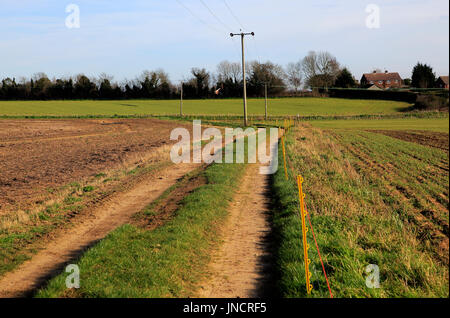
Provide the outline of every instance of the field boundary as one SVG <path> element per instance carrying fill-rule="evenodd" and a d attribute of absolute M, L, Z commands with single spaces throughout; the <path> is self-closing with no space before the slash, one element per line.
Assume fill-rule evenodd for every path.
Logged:
<path fill-rule="evenodd" d="M 150 118 L 175 120 L 190 121 L 196 119 L 203 120 L 243 120 L 243 116 L 236 114 L 223 114 L 211 115 L 203 114 L 183 115 L 181 118 L 179 114 L 137 114 L 121 115 L 117 114 L 111 115 L 103 115 L 100 114 L 96 115 L 0 115 L 0 120 L 3 119 L 121 119 Z M 303 121 L 341 120 L 372 119 L 393 119 L 416 118 L 449 118 L 449 112 L 427 111 L 414 111 L 412 112 L 408 112 L 393 114 L 375 114 L 353 115 L 319 115 L 307 116 L 285 115 L 269 115 L 267 121 L 282 120 L 288 118 Z M 266 121 L 264 115 L 248 115 L 249 121 Z"/>

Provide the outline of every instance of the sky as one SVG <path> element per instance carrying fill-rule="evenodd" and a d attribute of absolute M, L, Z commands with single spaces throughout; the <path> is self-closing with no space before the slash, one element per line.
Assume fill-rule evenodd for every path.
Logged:
<path fill-rule="evenodd" d="M 229 33 L 242 31 L 255 32 L 255 37 L 246 38 L 246 59 L 264 62 L 268 60 L 283 66 L 290 62 L 297 62 L 311 51 L 329 51 L 358 78 L 376 68 L 397 72 L 404 78 L 409 78 L 413 67 L 418 61 L 431 65 L 438 76 L 449 74 L 449 0 L 308 0 L 90 0 L 0 0 L 0 77 L 29 77 L 38 72 L 45 72 L 50 78 L 71 76 L 81 73 L 94 77 L 102 73 L 111 74 L 117 82 L 135 78 L 145 70 L 165 69 L 174 83 L 190 77 L 191 67 L 199 67 L 214 72 L 218 63 L 224 60 L 240 62 L 241 57 L 240 38 L 230 38 Z M 68 4 L 76 4 L 80 10 L 80 28 L 67 28 L 66 20 L 70 13 L 65 12 Z M 365 12 L 368 4 L 375 4 L 379 9 L 379 28 L 368 28 L 366 22 L 371 12 Z"/>

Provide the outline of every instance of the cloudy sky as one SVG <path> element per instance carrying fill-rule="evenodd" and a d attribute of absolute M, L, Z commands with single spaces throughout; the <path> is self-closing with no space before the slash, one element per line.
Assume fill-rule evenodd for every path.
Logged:
<path fill-rule="evenodd" d="M 68 76 L 83 73 L 90 76 L 96 76 L 103 72 L 113 75 L 116 80 L 132 79 L 144 70 L 163 68 L 169 73 L 172 81 L 176 82 L 188 76 L 191 67 L 204 67 L 211 71 L 215 70 L 217 63 L 223 60 L 240 61 L 240 40 L 229 36 L 229 32 L 254 31 L 256 36 L 246 41 L 247 59 L 263 61 L 269 60 L 282 65 L 299 60 L 312 50 L 325 50 L 335 55 L 340 63 L 349 67 L 357 78 L 375 68 L 399 72 L 402 77 L 410 77 L 412 68 L 418 60 L 432 66 L 438 75 L 449 75 L 449 4 L 447 0 L 308 0 L 68 0 L 0 0 L 0 78 L 30 76 L 37 72 L 44 72 L 50 77 Z M 80 28 L 66 28 L 66 6 L 73 3 L 80 7 Z M 366 6 L 373 3 L 380 7 L 380 28 L 368 28 Z"/>

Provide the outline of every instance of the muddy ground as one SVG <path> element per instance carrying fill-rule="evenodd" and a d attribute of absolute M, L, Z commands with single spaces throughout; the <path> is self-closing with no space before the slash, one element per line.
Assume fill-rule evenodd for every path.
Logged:
<path fill-rule="evenodd" d="M 61 120 L 0 120 L 0 212 L 13 209 L 24 209 L 45 199 L 46 195 L 54 189 L 98 174 L 110 169 L 117 169 L 126 163 L 136 164 L 154 150 L 170 143 L 170 133 L 173 128 L 184 126 L 189 129 L 189 125 L 152 119 L 77 119 Z"/>

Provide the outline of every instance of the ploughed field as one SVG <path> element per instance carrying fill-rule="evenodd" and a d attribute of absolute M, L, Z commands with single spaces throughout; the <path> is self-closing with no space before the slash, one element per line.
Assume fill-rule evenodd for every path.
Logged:
<path fill-rule="evenodd" d="M 384 130 L 372 130 L 371 132 L 379 133 L 388 136 L 402 140 L 417 143 L 423 145 L 432 147 L 443 150 L 449 152 L 449 134 L 444 132 L 418 131 L 406 131 Z"/>
<path fill-rule="evenodd" d="M 0 120 L 0 215 L 9 210 L 26 210 L 34 205 L 43 203 L 49 196 L 62 187 L 91 178 L 107 176 L 107 171 L 126 167 L 130 165 L 137 165 L 146 160 L 152 151 L 168 144 L 171 130 L 176 126 L 182 126 L 183 124 L 161 121 L 153 119 L 101 119 L 83 120 Z M 154 158 L 149 162 L 160 160 L 162 158 Z M 163 160 L 169 160 L 167 152 Z"/>

